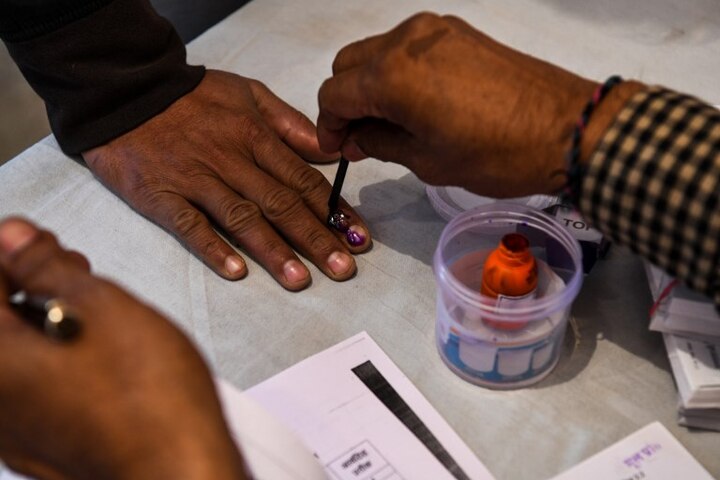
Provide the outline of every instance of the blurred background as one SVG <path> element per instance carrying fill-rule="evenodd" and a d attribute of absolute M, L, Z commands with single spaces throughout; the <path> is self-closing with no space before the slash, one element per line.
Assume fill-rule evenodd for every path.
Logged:
<path fill-rule="evenodd" d="M 0 164 L 2 164 L 50 133 L 49 127 L 43 102 L 39 98 L 28 85 L 10 57 L 4 44 L 0 43 L 0 125 Z M 156 9 L 173 23 L 184 41 L 188 42 L 247 2 L 249 0 L 150 0 Z"/>

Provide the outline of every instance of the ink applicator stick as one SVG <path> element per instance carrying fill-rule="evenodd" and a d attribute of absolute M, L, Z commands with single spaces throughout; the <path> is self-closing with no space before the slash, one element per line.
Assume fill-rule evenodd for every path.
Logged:
<path fill-rule="evenodd" d="M 328 221 L 330 224 L 330 219 L 338 210 L 340 195 L 349 163 L 350 162 L 343 157 L 345 156 L 341 156 L 329 199 L 328 203 L 329 213 Z"/>
<path fill-rule="evenodd" d="M 340 195 L 348 167 L 349 161 L 341 156 L 328 203 L 329 210 L 327 220 L 327 225 L 344 235 L 349 245 L 353 247 L 358 247 L 366 243 L 367 239 L 367 233 L 360 227 L 352 225 L 352 217 L 347 213 L 343 211 L 339 208 Z"/>

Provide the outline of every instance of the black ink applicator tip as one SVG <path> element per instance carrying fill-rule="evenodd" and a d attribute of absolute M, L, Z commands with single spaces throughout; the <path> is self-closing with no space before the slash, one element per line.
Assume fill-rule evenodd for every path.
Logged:
<path fill-rule="evenodd" d="M 329 210 L 328 217 L 328 223 L 332 225 L 331 219 L 336 212 L 337 214 L 340 195 L 346 174 L 349 163 L 350 162 L 341 156 L 339 163 L 338 168 L 332 188 L 328 203 Z"/>

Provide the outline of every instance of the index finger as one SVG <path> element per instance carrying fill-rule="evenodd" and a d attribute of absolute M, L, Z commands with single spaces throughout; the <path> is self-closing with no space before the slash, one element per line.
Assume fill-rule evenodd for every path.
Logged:
<path fill-rule="evenodd" d="M 369 117 L 383 118 L 375 86 L 378 80 L 373 80 L 367 68 L 359 67 L 334 76 L 325 80 L 321 86 L 318 94 L 319 112 L 317 123 L 317 134 L 320 147 L 325 152 L 338 152 L 347 134 L 349 123 L 353 120 Z"/>

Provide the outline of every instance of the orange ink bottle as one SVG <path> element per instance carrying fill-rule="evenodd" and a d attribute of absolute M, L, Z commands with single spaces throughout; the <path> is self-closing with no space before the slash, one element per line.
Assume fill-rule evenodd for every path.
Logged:
<path fill-rule="evenodd" d="M 498 306 L 509 307 L 514 303 L 527 299 L 534 298 L 538 280 L 538 270 L 536 261 L 530 250 L 529 240 L 523 235 L 518 233 L 511 233 L 503 236 L 497 248 L 490 253 L 484 263 L 482 275 L 482 280 L 480 292 L 487 297 L 496 298 Z M 487 325 L 500 330 L 518 330 L 524 327 L 528 322 L 505 322 L 484 319 L 483 322 Z"/>

